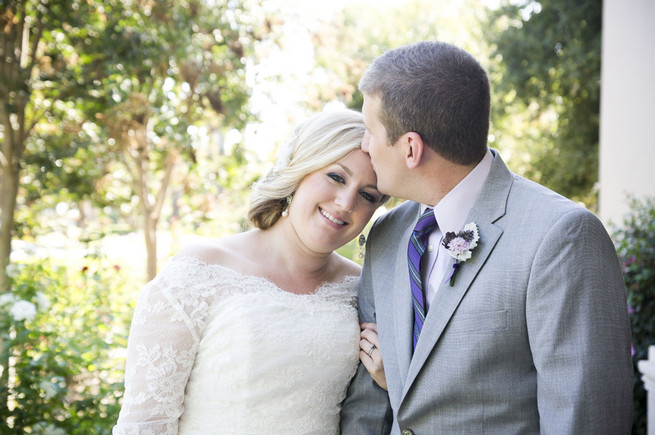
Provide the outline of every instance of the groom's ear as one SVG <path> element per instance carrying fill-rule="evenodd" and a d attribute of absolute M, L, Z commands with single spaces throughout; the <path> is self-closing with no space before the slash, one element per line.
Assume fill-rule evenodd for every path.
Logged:
<path fill-rule="evenodd" d="M 420 135 L 414 132 L 409 132 L 404 134 L 401 138 L 405 149 L 404 154 L 406 164 L 409 169 L 413 169 L 420 165 L 425 149 L 425 145 Z"/>

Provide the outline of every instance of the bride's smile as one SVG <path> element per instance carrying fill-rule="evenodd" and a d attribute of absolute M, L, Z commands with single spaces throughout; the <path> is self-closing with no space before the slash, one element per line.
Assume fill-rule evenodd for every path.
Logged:
<path fill-rule="evenodd" d="M 339 226 L 343 226 L 348 224 L 346 222 L 333 216 L 330 213 L 320 208 L 319 209 L 322 215 L 335 224 Z"/>
<path fill-rule="evenodd" d="M 289 208 L 289 223 L 300 239 L 305 241 L 311 250 L 319 252 L 330 252 L 356 237 L 362 230 L 378 206 L 382 196 L 376 186 L 377 178 L 372 169 L 369 156 L 360 150 L 355 150 L 333 164 L 323 169 L 310 174 L 300 183 Z"/>

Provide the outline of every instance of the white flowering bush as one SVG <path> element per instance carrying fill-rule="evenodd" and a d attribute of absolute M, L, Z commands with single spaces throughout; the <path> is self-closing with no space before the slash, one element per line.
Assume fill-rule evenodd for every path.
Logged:
<path fill-rule="evenodd" d="M 10 276 L 10 293 L 0 294 L 0 331 L 8 331 L 3 335 L 2 364 L 3 381 L 0 385 L 0 433 L 5 433 L 3 427 L 11 433 L 56 434 L 110 434 L 119 414 L 124 365 L 123 352 L 136 295 L 138 291 L 120 268 L 101 259 L 88 258 L 84 264 L 73 268 L 53 265 L 41 260 L 32 264 L 19 264 L 12 268 Z"/>
<path fill-rule="evenodd" d="M 647 430 L 647 393 L 638 368 L 638 361 L 648 359 L 648 350 L 650 346 L 655 345 L 655 196 L 640 200 L 630 197 L 630 212 L 626 215 L 622 226 L 616 229 L 612 234 L 623 270 L 624 282 L 626 286 L 633 340 L 634 386 L 634 411 L 633 434 L 645 434 Z"/>
<path fill-rule="evenodd" d="M 23 300 L 19 300 L 13 304 L 10 310 L 11 315 L 14 321 L 18 322 L 26 320 L 29 321 L 33 321 L 36 316 L 37 311 L 36 309 L 36 305 L 30 302 Z"/>

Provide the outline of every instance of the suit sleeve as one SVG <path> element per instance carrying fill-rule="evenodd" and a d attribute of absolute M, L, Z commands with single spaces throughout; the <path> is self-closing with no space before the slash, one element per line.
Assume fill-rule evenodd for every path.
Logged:
<path fill-rule="evenodd" d="M 348 390 L 347 396 L 343 404 L 341 414 L 341 433 L 346 434 L 370 435 L 377 434 L 390 434 L 392 419 L 392 413 L 387 393 L 375 383 L 364 366 L 360 363 Z M 362 271 L 359 287 L 359 312 L 360 322 L 375 322 L 375 307 L 371 268 L 371 255 L 367 254 L 372 251 L 370 244 L 374 236 L 374 227 L 370 232 L 367 253 Z"/>
<path fill-rule="evenodd" d="M 530 345 L 537 374 L 538 407 L 542 434 L 630 434 L 632 422 L 632 394 L 633 372 L 630 350 L 631 336 L 624 284 L 615 248 L 600 221 L 587 210 L 577 209 L 562 216 L 548 232 L 536 252 L 528 286 L 526 313 Z"/>

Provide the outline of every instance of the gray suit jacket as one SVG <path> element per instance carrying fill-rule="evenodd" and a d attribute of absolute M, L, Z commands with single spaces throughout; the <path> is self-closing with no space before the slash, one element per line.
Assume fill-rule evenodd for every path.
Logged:
<path fill-rule="evenodd" d="M 377 387 L 361 364 L 352 382 L 342 410 L 342 434 L 448 434 L 457 433 L 486 434 L 627 434 L 631 431 L 633 370 L 630 351 L 631 339 L 624 284 L 616 251 L 601 222 L 588 210 L 549 190 L 510 172 L 497 152 L 489 176 L 466 222 L 476 222 L 480 239 L 471 259 L 461 264 L 453 287 L 442 283 L 432 303 L 413 357 L 411 339 L 413 315 L 406 256 L 409 237 L 419 213 L 419 205 L 409 200 L 378 219 L 371 229 L 361 280 L 359 302 L 361 320 L 377 322 L 389 394 Z"/>

